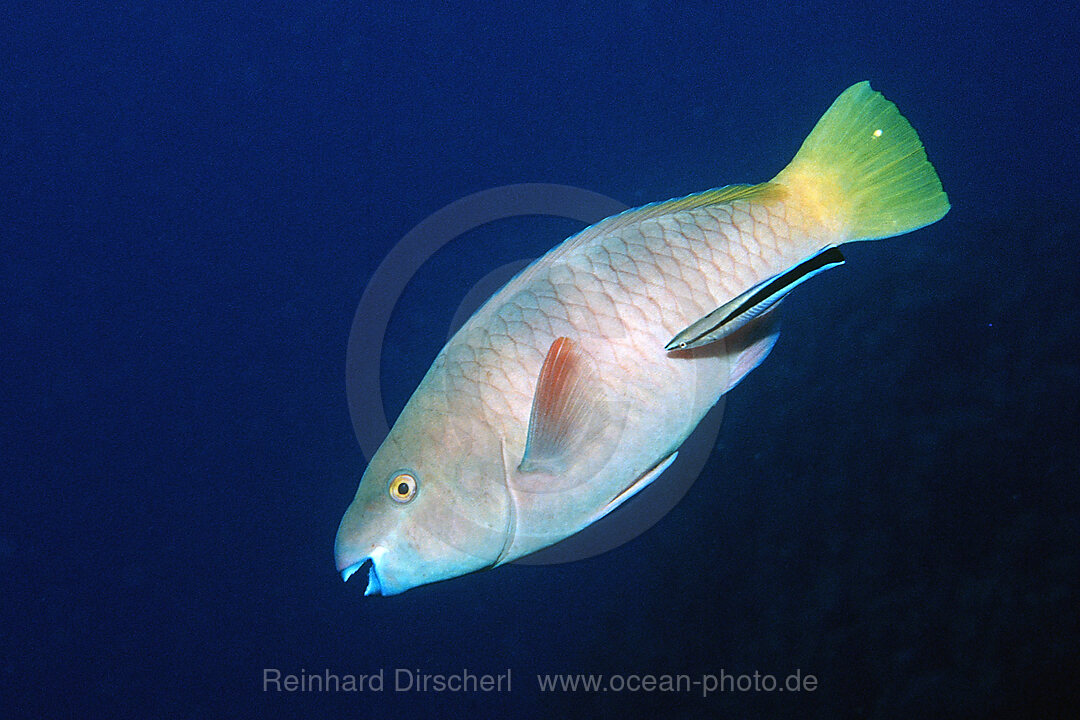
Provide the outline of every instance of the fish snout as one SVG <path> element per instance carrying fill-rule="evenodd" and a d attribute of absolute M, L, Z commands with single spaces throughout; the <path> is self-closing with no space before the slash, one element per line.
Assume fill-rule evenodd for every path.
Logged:
<path fill-rule="evenodd" d="M 384 580 L 385 574 L 382 570 L 385 564 L 382 559 L 387 549 L 371 539 L 369 532 L 365 532 L 360 513 L 354 504 L 348 510 L 342 520 L 337 533 L 334 552 L 336 568 L 345 582 L 365 565 L 369 563 L 368 584 L 364 595 L 380 594 L 388 595 L 388 585 Z"/>
<path fill-rule="evenodd" d="M 388 583 L 384 581 L 385 572 L 381 572 L 385 564 L 382 559 L 386 552 L 386 548 L 367 542 L 358 540 L 355 534 L 345 531 L 344 522 L 335 542 L 335 565 L 344 582 L 348 582 L 350 578 L 366 564 L 368 564 L 368 584 L 364 595 L 382 594 L 386 595 L 391 594 Z"/>

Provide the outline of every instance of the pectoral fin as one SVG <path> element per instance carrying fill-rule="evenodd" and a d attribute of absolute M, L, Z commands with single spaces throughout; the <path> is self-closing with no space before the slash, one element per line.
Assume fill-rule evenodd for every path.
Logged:
<path fill-rule="evenodd" d="M 730 335 L 770 310 L 795 287 L 821 272 L 844 263 L 845 259 L 838 248 L 830 247 L 793 267 L 756 285 L 679 332 L 664 348 L 669 351 L 693 348 L 712 343 Z"/>
<path fill-rule="evenodd" d="M 533 401 L 524 456 L 519 466 L 521 472 L 543 472 L 554 474 L 562 473 L 580 451 L 603 426 L 607 417 L 607 406 L 591 360 L 575 342 L 565 337 L 559 337 L 551 344 L 539 374 Z"/>

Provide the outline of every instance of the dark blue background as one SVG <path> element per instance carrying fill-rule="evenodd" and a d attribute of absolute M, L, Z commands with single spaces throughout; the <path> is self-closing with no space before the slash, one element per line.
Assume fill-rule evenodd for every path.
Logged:
<path fill-rule="evenodd" d="M 1080 672 L 1080 491 L 1077 245 L 1077 14 L 1073 3 L 821 3 L 720 8 L 711 3 L 512 4 L 497 12 L 419 3 L 251 3 L 173 4 L 10 2 L 0 12 L 0 461 L 0 715 L 15 717 L 220 717 L 569 716 L 574 714 L 853 717 L 1051 716 L 1075 703 Z M 331 564 L 334 531 L 365 464 L 350 425 L 344 390 L 344 355 L 353 311 L 377 263 L 400 237 L 431 212 L 471 192 L 518 181 L 568 183 L 636 204 L 733 182 L 766 180 L 781 167 L 838 92 L 864 78 L 896 102 L 920 133 L 954 206 L 942 223 L 904 238 L 850 248 L 848 265 L 805 286 L 786 304 L 784 333 L 771 358 L 730 396 L 717 451 L 687 498 L 650 532 L 609 554 L 572 565 L 504 568 L 386 598 L 361 599 L 362 581 L 342 585 Z M 562 220 L 498 224 L 459 241 L 421 271 L 391 328 L 385 397 L 395 414 L 442 343 L 452 309 L 473 280 L 505 261 L 536 255 L 576 228 Z M 535 672 L 791 672 L 816 674 L 820 689 L 802 696 L 630 694 L 539 696 Z M 363 673 L 383 668 L 515 673 L 511 695 L 285 695 L 260 692 L 262 668 Z"/>

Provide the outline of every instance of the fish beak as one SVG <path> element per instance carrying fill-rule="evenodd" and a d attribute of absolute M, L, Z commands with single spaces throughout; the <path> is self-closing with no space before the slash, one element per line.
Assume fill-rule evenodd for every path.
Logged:
<path fill-rule="evenodd" d="M 349 578 L 360 568 L 363 563 L 356 563 L 341 570 L 341 574 L 343 582 L 348 582 Z"/>
<path fill-rule="evenodd" d="M 378 594 L 384 594 L 384 584 L 381 580 L 377 568 L 377 563 L 385 553 L 385 548 L 377 547 L 372 550 L 370 554 L 351 564 L 339 569 L 343 581 L 346 582 L 366 564 L 370 562 L 368 570 L 368 584 L 364 594 L 366 596 Z"/>
<path fill-rule="evenodd" d="M 374 561 L 372 561 L 368 575 L 368 585 L 363 595 L 368 596 L 382 593 L 382 585 L 379 578 Z"/>

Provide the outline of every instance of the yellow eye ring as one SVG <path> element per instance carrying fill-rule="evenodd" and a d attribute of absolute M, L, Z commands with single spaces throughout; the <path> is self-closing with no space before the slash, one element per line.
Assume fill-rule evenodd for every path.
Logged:
<path fill-rule="evenodd" d="M 410 502 L 416 496 L 417 490 L 417 482 L 415 477 L 411 474 L 407 472 L 397 472 L 391 479 L 389 483 L 389 494 L 392 500 L 402 504 Z"/>

